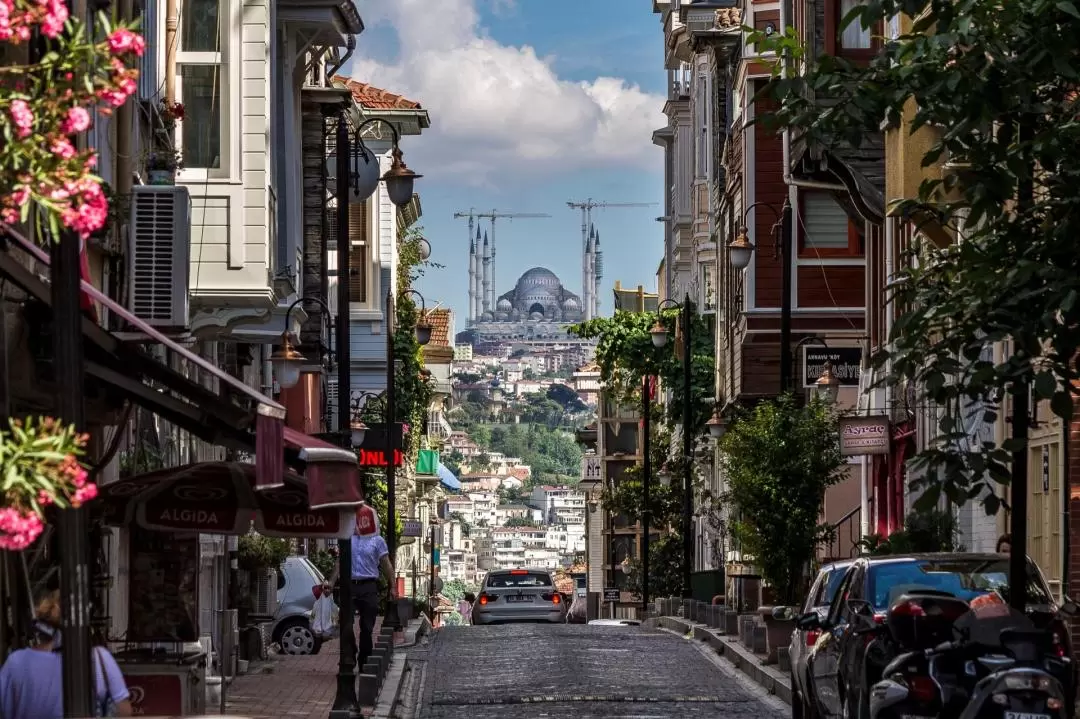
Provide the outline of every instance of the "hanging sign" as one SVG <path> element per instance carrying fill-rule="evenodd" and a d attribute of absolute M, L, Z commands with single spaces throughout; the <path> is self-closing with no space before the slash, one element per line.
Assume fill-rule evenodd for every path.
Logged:
<path fill-rule="evenodd" d="M 419 537 L 423 536 L 423 525 L 418 519 L 405 519 L 402 523 L 403 530 L 401 535 L 404 537 Z"/>
<path fill-rule="evenodd" d="M 862 351 L 860 347 L 846 347 L 828 348 L 817 346 L 808 346 L 803 348 L 803 377 L 804 387 L 813 387 L 822 374 L 825 362 L 831 363 L 831 374 L 839 380 L 841 386 L 858 386 L 861 373 Z"/>
<path fill-rule="evenodd" d="M 581 482 L 598 482 L 602 481 L 601 464 L 601 458 L 598 456 L 586 456 L 582 458 L 581 467 Z"/>
<path fill-rule="evenodd" d="M 859 417 L 841 418 L 839 422 L 840 448 L 842 456 L 885 455 L 889 454 L 891 438 L 890 433 L 890 423 L 887 417 L 881 416 L 874 417 Z"/>

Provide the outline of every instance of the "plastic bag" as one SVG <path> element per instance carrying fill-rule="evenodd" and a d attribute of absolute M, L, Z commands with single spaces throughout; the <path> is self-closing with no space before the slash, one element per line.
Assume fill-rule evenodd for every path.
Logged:
<path fill-rule="evenodd" d="M 324 640 L 336 637 L 338 632 L 338 608 L 329 594 L 323 594 L 315 603 L 312 613 L 311 627 L 313 635 Z"/>

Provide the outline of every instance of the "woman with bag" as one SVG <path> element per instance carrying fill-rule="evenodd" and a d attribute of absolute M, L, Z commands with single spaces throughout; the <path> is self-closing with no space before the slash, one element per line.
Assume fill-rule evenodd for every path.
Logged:
<path fill-rule="evenodd" d="M 4 719 L 64 719 L 63 705 L 61 641 L 61 612 L 59 591 L 48 594 L 38 605 L 34 621 L 35 646 L 14 651 L 0 669 L 0 716 Z M 95 679 L 95 715 L 99 717 L 124 717 L 132 715 L 130 696 L 120 668 L 107 648 L 96 645 L 92 651 L 93 672 Z"/>

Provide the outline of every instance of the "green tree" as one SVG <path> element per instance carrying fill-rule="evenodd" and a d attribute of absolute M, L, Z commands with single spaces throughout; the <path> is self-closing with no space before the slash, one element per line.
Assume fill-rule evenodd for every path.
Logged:
<path fill-rule="evenodd" d="M 772 44 L 793 61 L 779 68 L 768 90 L 782 105 L 770 121 L 796 128 L 806 143 L 826 148 L 860 144 L 863 138 L 878 134 L 883 123 L 898 128 L 906 110 L 912 112 L 910 130 L 932 130 L 922 164 L 930 167 L 947 160 L 940 173 L 922 183 L 917 197 L 904 198 L 891 208 L 893 215 L 914 219 L 922 228 L 891 287 L 891 306 L 900 310 L 888 348 L 874 359 L 889 370 L 882 381 L 910 385 L 942 410 L 938 440 L 914 459 L 915 489 L 925 488 L 917 507 L 935 507 L 943 492 L 955 506 L 979 497 L 991 514 L 1001 502 L 986 490 L 1009 482 L 1012 453 L 1025 450 L 1026 436 L 998 444 L 968 442 L 965 412 L 993 423 L 1008 393 L 1026 403 L 1029 389 L 1065 422 L 1073 415 L 1072 385 L 1077 378 L 1076 354 L 1080 341 L 1080 273 L 1076 273 L 1076 239 L 1080 234 L 1080 153 L 1075 152 L 1080 136 L 1080 64 L 1076 63 L 1080 33 L 1080 11 L 1073 1 L 1027 0 L 1016 2 L 877 0 L 857 6 L 845 20 L 876 28 L 902 13 L 914 19 L 907 33 L 886 43 L 881 53 L 866 65 L 807 54 L 793 33 Z M 952 241 L 940 228 L 960 232 L 963 241 Z M 995 344 L 1005 352 L 999 360 L 988 352 Z M 814 98 L 829 98 L 824 111 Z M 793 69 L 807 66 L 802 76 Z"/>
<path fill-rule="evenodd" d="M 816 397 L 801 406 L 789 393 L 774 401 L 766 401 L 738 418 L 721 441 L 721 461 L 730 491 L 726 499 L 735 511 L 732 533 L 785 604 L 795 604 L 805 583 L 804 571 L 814 556 L 817 546 L 829 538 L 830 528 L 820 521 L 825 490 L 842 478 L 845 465 L 839 446 L 837 422 L 829 406 Z"/>
<path fill-rule="evenodd" d="M 490 456 L 485 452 L 478 454 L 473 462 L 472 469 L 480 471 L 488 471 L 491 467 L 491 461 Z"/>
<path fill-rule="evenodd" d="M 537 523 L 527 517 L 509 517 L 504 524 L 504 527 L 510 528 L 521 527 L 525 528 L 530 527 L 537 527 Z"/>

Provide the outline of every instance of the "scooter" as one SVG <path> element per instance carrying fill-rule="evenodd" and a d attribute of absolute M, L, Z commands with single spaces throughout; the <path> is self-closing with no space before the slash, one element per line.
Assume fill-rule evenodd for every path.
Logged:
<path fill-rule="evenodd" d="M 980 657 L 975 660 L 986 668 L 998 664 L 991 673 L 978 681 L 967 705 L 958 719 L 1065 719 L 1068 715 L 1065 690 L 1055 675 L 1060 673 L 1050 666 L 1058 660 L 1049 652 L 1049 638 L 1043 630 L 1004 630 L 1001 635 L 1001 644 L 1005 651 L 1005 657 Z"/>

